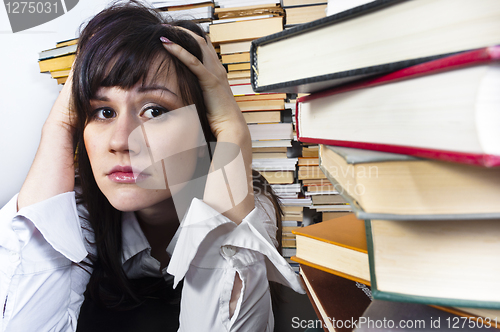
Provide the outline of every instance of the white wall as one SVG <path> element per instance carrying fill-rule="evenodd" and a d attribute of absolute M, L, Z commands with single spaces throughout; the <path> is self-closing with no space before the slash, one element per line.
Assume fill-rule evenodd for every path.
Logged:
<path fill-rule="evenodd" d="M 49 22 L 22 32 L 12 33 L 4 5 L 0 5 L 0 155 L 0 207 L 4 205 L 20 188 L 32 162 L 40 139 L 41 128 L 61 88 L 50 75 L 40 73 L 37 61 L 39 51 L 55 47 L 56 42 L 77 37 L 77 32 L 81 23 L 94 15 L 105 7 L 110 0 L 80 0 L 78 4 L 69 12 Z"/>

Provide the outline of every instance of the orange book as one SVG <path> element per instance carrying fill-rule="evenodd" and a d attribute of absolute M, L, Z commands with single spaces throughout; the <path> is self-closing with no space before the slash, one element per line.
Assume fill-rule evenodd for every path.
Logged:
<path fill-rule="evenodd" d="M 246 96 L 235 96 L 235 98 L 237 102 L 243 101 L 262 100 L 282 100 L 286 99 L 286 94 L 276 93 L 271 93 L 267 94 L 261 94 Z"/>
<path fill-rule="evenodd" d="M 329 220 L 308 226 L 292 231 L 296 235 L 297 245 L 297 254 L 291 258 L 297 262 L 306 265 L 349 279 L 369 285 L 370 285 L 370 275 L 366 237 L 365 225 L 363 220 L 357 219 L 353 213 L 346 216 Z"/>

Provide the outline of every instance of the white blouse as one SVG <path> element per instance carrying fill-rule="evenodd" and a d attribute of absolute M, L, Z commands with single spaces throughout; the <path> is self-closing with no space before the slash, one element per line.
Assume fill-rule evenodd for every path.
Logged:
<path fill-rule="evenodd" d="M 184 278 L 181 302 L 180 326 L 179 331 L 273 331 L 274 324 L 268 280 L 280 282 L 300 293 L 304 291 L 296 274 L 276 250 L 276 228 L 273 205 L 264 195 L 255 198 L 255 208 L 237 225 L 200 200 L 194 199 L 174 238 L 166 250 L 172 255 L 168 267 L 161 272 L 165 278 L 173 276 L 175 286 Z M 91 269 L 85 266 L 86 271 L 76 263 L 86 260 L 89 252 L 94 254 L 93 235 L 90 226 L 79 214 L 85 213 L 76 205 L 74 192 L 61 194 L 17 211 L 17 195 L 0 210 L 0 331 L 75 331 Z M 123 241 L 123 268 L 129 278 L 160 276 L 160 263 L 150 255 L 151 248 L 139 225 L 134 213 L 123 213 L 122 237 Z M 229 304 L 236 272 L 244 284 L 233 316 L 229 318 Z"/>

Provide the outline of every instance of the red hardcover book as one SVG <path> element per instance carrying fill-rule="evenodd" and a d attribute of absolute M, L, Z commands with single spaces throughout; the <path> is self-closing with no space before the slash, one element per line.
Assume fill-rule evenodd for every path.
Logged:
<path fill-rule="evenodd" d="M 306 291 L 319 319 L 321 320 L 321 327 L 327 332 L 333 331 L 344 332 L 351 331 L 356 326 L 352 322 L 357 322 L 371 302 L 371 292 L 370 287 L 315 268 L 300 264 L 300 273 L 306 287 Z M 319 328 L 318 324 L 315 322 L 314 327 Z"/>
<path fill-rule="evenodd" d="M 494 46 L 462 53 L 406 68 L 380 77 L 359 81 L 303 97 L 298 99 L 296 116 L 298 141 L 306 142 L 342 146 L 410 155 L 427 158 L 491 167 L 500 165 L 500 100 L 498 92 L 500 88 L 500 46 Z"/>

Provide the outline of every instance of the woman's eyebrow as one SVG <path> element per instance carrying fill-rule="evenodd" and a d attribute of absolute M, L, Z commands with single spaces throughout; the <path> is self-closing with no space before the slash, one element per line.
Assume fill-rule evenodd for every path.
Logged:
<path fill-rule="evenodd" d="M 174 92 L 167 88 L 163 86 L 157 85 L 151 85 L 147 86 L 143 86 L 139 87 L 138 91 L 140 92 L 144 92 L 157 90 L 161 90 L 166 91 L 177 96 Z"/>
<path fill-rule="evenodd" d="M 90 100 L 101 101 L 103 101 L 108 102 L 110 99 L 108 97 L 100 95 L 96 95 L 92 97 L 91 96 Z"/>

